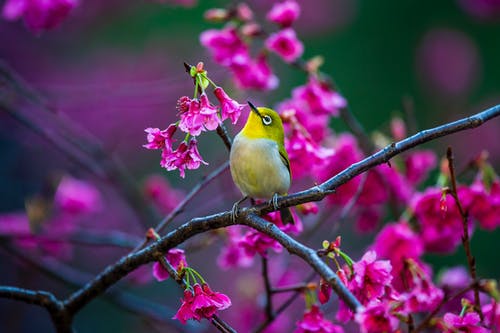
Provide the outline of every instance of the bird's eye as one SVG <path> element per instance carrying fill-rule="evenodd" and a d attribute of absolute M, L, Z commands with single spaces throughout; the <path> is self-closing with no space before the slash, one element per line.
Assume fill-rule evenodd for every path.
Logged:
<path fill-rule="evenodd" d="M 262 121 L 264 125 L 270 125 L 272 121 L 272 118 L 268 115 L 266 115 L 262 117 Z"/>

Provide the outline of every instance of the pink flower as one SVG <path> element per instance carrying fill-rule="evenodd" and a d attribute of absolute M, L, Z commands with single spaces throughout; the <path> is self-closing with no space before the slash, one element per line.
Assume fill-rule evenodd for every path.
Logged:
<path fill-rule="evenodd" d="M 186 267 L 188 266 L 186 259 L 184 250 L 175 248 L 169 250 L 165 256 L 166 260 L 172 265 L 175 270 L 179 270 L 179 268 Z M 168 271 L 158 262 L 153 263 L 153 275 L 157 281 L 161 282 L 168 279 L 169 275 Z"/>
<path fill-rule="evenodd" d="M 294 61 L 298 58 L 303 54 L 304 48 L 302 42 L 298 39 L 294 30 L 290 28 L 287 28 L 272 34 L 266 39 L 265 44 L 268 49 L 274 52 L 280 56 L 285 61 L 289 63 Z"/>
<path fill-rule="evenodd" d="M 498 214 L 500 207 L 500 184 L 499 180 L 495 180 L 491 185 L 490 190 L 486 189 L 481 179 L 477 179 L 470 187 L 472 198 L 469 211 L 471 216 L 478 220 L 480 226 L 487 230 L 493 230 L 499 226 L 500 226 L 500 214 Z"/>
<path fill-rule="evenodd" d="M 406 156 L 405 160 L 406 172 L 406 178 L 410 184 L 414 185 L 418 184 L 425 179 L 429 171 L 435 167 L 437 163 L 437 158 L 434 152 L 427 150 L 421 150 L 413 152 Z"/>
<path fill-rule="evenodd" d="M 168 128 L 164 130 L 160 130 L 159 128 L 148 128 L 144 130 L 147 134 L 147 139 L 148 143 L 142 146 L 145 148 L 150 149 L 165 149 L 170 150 L 173 142 L 176 142 L 172 138 L 177 128 L 176 124 L 171 124 Z"/>
<path fill-rule="evenodd" d="M 305 312 L 302 319 L 296 323 L 297 329 L 293 332 L 298 333 L 343 333 L 344 331 L 342 327 L 335 325 L 331 322 L 324 318 L 323 314 L 317 305 L 312 305 L 310 309 Z"/>
<path fill-rule="evenodd" d="M 178 169 L 182 178 L 186 177 L 185 176 L 185 170 L 186 168 L 190 170 L 197 169 L 201 163 L 208 165 L 201 157 L 198 151 L 197 145 L 197 141 L 193 137 L 189 142 L 189 144 L 183 141 L 176 150 L 170 152 L 166 150 L 163 150 L 162 155 L 162 159 L 160 165 L 170 171 L 173 170 Z"/>
<path fill-rule="evenodd" d="M 333 149 L 324 148 L 313 141 L 310 137 L 305 135 L 299 130 L 294 128 L 290 136 L 285 139 L 285 147 L 288 154 L 292 171 L 293 169 L 292 176 L 295 179 L 299 179 L 306 175 L 314 175 L 319 168 L 323 167 L 328 158 L 330 158 L 334 153 Z"/>
<path fill-rule="evenodd" d="M 275 224 L 281 230 L 287 233 L 290 233 L 295 235 L 299 235 L 303 230 L 303 225 L 301 220 L 299 216 L 298 216 L 293 208 L 290 209 L 293 219 L 294 219 L 294 223 L 283 224 L 281 217 L 281 215 L 279 211 L 269 213 L 263 216 L 264 219 Z"/>
<path fill-rule="evenodd" d="M 253 262 L 253 256 L 248 256 L 245 250 L 239 243 L 242 238 L 241 233 L 241 226 L 232 226 L 225 229 L 227 234 L 228 242 L 221 252 L 217 258 L 217 262 L 218 266 L 224 270 L 235 267 L 249 267 Z"/>
<path fill-rule="evenodd" d="M 172 211 L 178 204 L 183 196 L 182 192 L 171 187 L 171 186 L 165 177 L 158 175 L 152 175 L 145 180 L 143 188 L 146 198 L 150 199 L 153 203 L 162 213 L 166 214 Z"/>
<path fill-rule="evenodd" d="M 486 304 L 482 307 L 482 311 L 484 315 L 485 320 L 485 324 L 489 326 L 494 330 L 492 331 L 498 331 L 500 328 L 500 305 L 496 302 L 493 300 Z"/>
<path fill-rule="evenodd" d="M 239 246 L 243 248 L 247 256 L 254 257 L 257 253 L 262 256 L 267 257 L 267 250 L 272 248 L 275 252 L 279 253 L 282 251 L 282 247 L 277 241 L 263 233 L 254 230 L 250 230 L 243 236 L 239 242 Z"/>
<path fill-rule="evenodd" d="M 326 83 L 313 76 L 309 76 L 309 81 L 306 85 L 295 88 L 292 93 L 292 98 L 296 100 L 302 100 L 309 110 L 311 112 L 316 115 L 323 115 L 338 116 L 339 112 L 339 109 L 347 106 L 347 101 L 337 92 L 331 89 L 331 87 Z"/>
<path fill-rule="evenodd" d="M 446 295 L 452 295 L 458 292 L 469 285 L 471 281 L 470 275 L 466 269 L 462 266 L 458 266 L 449 268 L 439 274 L 439 279 L 438 284 L 442 289 Z M 443 309 L 450 312 L 461 311 L 462 307 L 461 303 L 461 299 L 467 299 L 473 302 L 474 298 L 473 291 L 469 291 L 460 297 L 450 301 L 446 303 L 443 307 Z"/>
<path fill-rule="evenodd" d="M 267 61 L 266 56 L 262 54 L 257 57 L 257 59 L 252 59 L 248 56 L 242 57 L 233 63 L 230 68 L 233 73 L 236 83 L 240 88 L 245 89 L 271 90 L 276 88 L 279 83 L 279 79 L 273 72 Z"/>
<path fill-rule="evenodd" d="M 387 288 L 391 288 L 392 275 L 391 274 L 392 266 L 388 260 L 376 260 L 377 256 L 374 251 L 368 251 L 363 256 L 360 261 L 353 263 L 354 276 L 350 284 L 349 288 L 355 295 L 362 304 L 366 304 L 371 300 L 382 297 L 385 293 Z"/>
<path fill-rule="evenodd" d="M 337 139 L 333 148 L 335 153 L 326 161 L 323 169 L 319 173 L 320 181 L 323 181 L 335 175 L 352 164 L 361 160 L 363 156 L 358 146 L 355 138 L 349 134 L 341 134 Z M 329 202 L 334 204 L 343 205 L 347 204 L 352 197 L 357 193 L 361 179 L 359 176 L 358 176 L 336 189 L 336 192 L 328 197 Z"/>
<path fill-rule="evenodd" d="M 395 332 L 399 325 L 399 320 L 391 312 L 391 302 L 385 302 L 375 301 L 370 303 L 363 309 L 355 315 L 355 321 L 359 324 L 361 333 L 386 333 Z"/>
<path fill-rule="evenodd" d="M 208 48 L 217 63 L 225 66 L 229 66 L 238 61 L 238 59 L 247 59 L 249 56 L 248 47 L 238 35 L 236 27 L 230 25 L 221 30 L 212 29 L 205 31 L 200 35 L 200 42 L 204 47 Z"/>
<path fill-rule="evenodd" d="M 67 16 L 72 9 L 78 4 L 78 0 L 7 0 L 2 10 L 2 16 L 7 20 L 13 21 L 23 17 L 26 25 L 31 30 L 36 33 L 57 27 Z"/>
<path fill-rule="evenodd" d="M 442 202 L 442 190 L 439 188 L 429 188 L 423 193 L 418 194 L 412 199 L 411 206 L 417 219 L 420 223 L 420 234 L 426 250 L 436 252 L 445 253 L 453 251 L 461 241 L 463 230 L 462 218 L 459 212 L 455 202 L 451 195 L 446 195 Z M 463 207 L 468 207 L 471 197 L 467 188 L 461 187 L 458 191 L 459 198 Z"/>
<path fill-rule="evenodd" d="M 198 321 L 204 318 L 210 319 L 218 310 L 223 310 L 231 306 L 231 300 L 224 294 L 212 291 L 206 283 L 202 287 L 198 284 L 194 284 L 193 290 L 187 289 L 184 292 L 184 296 L 181 306 L 173 319 L 177 319 L 184 324 L 190 319 L 194 319 Z"/>
<path fill-rule="evenodd" d="M 370 206 L 360 210 L 359 215 L 356 221 L 356 230 L 361 233 L 368 233 L 374 231 L 377 227 L 382 217 L 382 213 L 381 210 L 376 208 L 376 206 Z"/>
<path fill-rule="evenodd" d="M 329 115 L 317 115 L 310 112 L 307 104 L 302 100 L 290 99 L 278 104 L 277 111 L 281 114 L 293 114 L 296 118 L 301 126 L 305 128 L 310 135 L 313 141 L 317 143 L 321 143 L 326 138 L 331 135 L 331 130 L 329 126 Z"/>
<path fill-rule="evenodd" d="M 219 101 L 221 110 L 221 114 L 222 120 L 229 119 L 231 120 L 232 124 L 236 124 L 240 116 L 242 110 L 245 106 L 244 104 L 240 104 L 236 101 L 230 98 L 226 93 L 221 87 L 216 87 L 214 90 L 214 94 Z"/>
<path fill-rule="evenodd" d="M 207 130 L 215 130 L 219 126 L 221 122 L 218 116 L 218 109 L 210 104 L 210 102 L 205 92 L 200 95 L 200 108 L 199 112 L 202 117 L 202 121 L 203 127 Z"/>
<path fill-rule="evenodd" d="M 410 313 L 432 311 L 439 305 L 445 295 L 442 290 L 434 285 L 431 279 L 431 271 L 425 269 L 422 264 L 417 261 L 407 260 L 407 266 L 403 274 L 404 286 L 407 291 L 401 294 L 400 300 L 404 302 L 404 311 Z"/>
<path fill-rule="evenodd" d="M 459 316 L 452 313 L 446 313 L 443 318 L 444 322 L 443 332 L 446 333 L 464 332 L 473 333 L 486 333 L 491 331 L 481 326 L 480 322 L 480 318 L 478 314 L 474 312 L 468 312 L 463 316 Z"/>
<path fill-rule="evenodd" d="M 193 136 L 197 136 L 201 134 L 202 131 L 210 130 L 214 130 L 220 125 L 220 121 L 217 108 L 211 105 L 206 94 L 202 93 L 199 100 L 195 99 L 191 100 L 189 103 L 185 102 L 186 106 L 182 106 L 181 110 L 186 109 L 187 104 L 189 104 L 188 110 L 184 112 L 181 111 L 180 118 L 179 128 L 184 132 L 188 133 Z"/>
<path fill-rule="evenodd" d="M 61 180 L 56 191 L 54 201 L 60 209 L 64 212 L 72 215 L 76 215 L 94 212 L 98 211 L 102 206 L 102 199 L 100 193 L 96 187 L 94 187 L 91 183 L 73 178 L 65 175 Z"/>
<path fill-rule="evenodd" d="M 406 222 L 399 222 L 386 224 L 376 237 L 372 247 L 379 257 L 390 259 L 393 268 L 393 272 L 395 278 L 399 276 L 399 272 L 403 269 L 404 261 L 408 258 L 417 259 L 423 254 L 423 244 L 419 237 L 412 230 Z"/>
<path fill-rule="evenodd" d="M 300 13 L 300 8 L 297 2 L 293 0 L 288 0 L 283 2 L 274 4 L 270 11 L 267 14 L 266 18 L 270 21 L 278 24 L 284 27 L 288 27 L 299 17 Z"/>

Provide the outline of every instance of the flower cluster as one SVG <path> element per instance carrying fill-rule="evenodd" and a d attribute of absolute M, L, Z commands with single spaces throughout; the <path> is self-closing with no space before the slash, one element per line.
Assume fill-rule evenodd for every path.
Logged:
<path fill-rule="evenodd" d="M 195 82 L 195 86 L 194 99 L 184 95 L 178 99 L 177 106 L 179 113 L 180 120 L 175 123 L 169 125 L 166 129 L 162 130 L 158 128 L 149 128 L 145 129 L 147 136 L 147 144 L 143 145 L 143 148 L 161 150 L 161 158 L 160 165 L 169 171 L 178 169 L 181 177 L 184 178 L 186 169 L 192 170 L 198 169 L 201 164 L 207 164 L 200 155 L 195 137 L 199 136 L 202 132 L 216 130 L 224 120 L 229 119 L 234 124 L 238 121 L 240 114 L 245 106 L 230 98 L 224 90 L 211 81 L 207 75 L 207 71 L 203 67 L 203 63 L 200 62 L 197 66 L 190 67 L 190 74 L 193 78 Z M 212 104 L 207 95 L 206 90 L 210 84 L 214 87 L 214 94 L 219 103 L 218 106 Z M 174 150 L 173 145 L 176 141 L 173 137 L 178 129 L 186 134 L 183 141 Z M 201 94 L 197 97 L 200 90 Z"/>
<path fill-rule="evenodd" d="M 215 9 L 209 10 L 205 16 L 208 20 L 219 22 L 229 22 L 221 29 L 211 29 L 203 32 L 200 37 L 201 44 L 209 50 L 216 62 L 226 67 L 231 71 L 236 82 L 241 88 L 247 88 L 263 90 L 268 90 L 276 88 L 278 84 L 278 79 L 273 73 L 267 61 L 266 50 L 275 53 L 286 62 L 294 62 L 303 54 L 304 48 L 302 43 L 291 26 L 300 14 L 300 6 L 293 0 L 286 0 L 273 6 L 266 16 L 267 20 L 278 25 L 279 30 L 266 36 L 261 27 L 254 19 L 253 11 L 245 4 L 238 5 L 235 10 Z M 257 37 L 265 36 L 261 51 L 253 58 L 250 51 L 250 43 Z"/>

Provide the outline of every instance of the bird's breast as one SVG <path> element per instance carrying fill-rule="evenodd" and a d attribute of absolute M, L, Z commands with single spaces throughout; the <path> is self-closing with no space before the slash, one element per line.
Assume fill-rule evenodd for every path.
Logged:
<path fill-rule="evenodd" d="M 270 199 L 275 193 L 282 194 L 286 194 L 290 186 L 290 174 L 288 169 L 280 155 L 277 142 L 267 139 L 253 139 L 245 137 L 240 133 L 234 139 L 230 155 L 230 161 L 231 173 L 234 181 L 244 195 L 256 198 Z"/>

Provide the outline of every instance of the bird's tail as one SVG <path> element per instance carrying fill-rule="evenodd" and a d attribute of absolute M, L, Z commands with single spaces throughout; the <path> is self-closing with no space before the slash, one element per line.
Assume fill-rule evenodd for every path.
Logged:
<path fill-rule="evenodd" d="M 285 208 L 280 208 L 280 213 L 283 224 L 294 224 L 294 220 L 293 216 L 289 207 L 283 207 Z"/>

